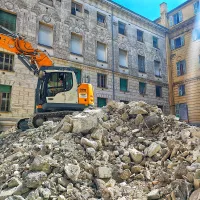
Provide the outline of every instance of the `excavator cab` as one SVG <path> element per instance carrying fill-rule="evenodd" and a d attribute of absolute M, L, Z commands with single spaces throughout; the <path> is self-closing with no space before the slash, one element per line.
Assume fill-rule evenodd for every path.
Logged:
<path fill-rule="evenodd" d="M 64 67 L 56 67 L 54 66 L 50 68 L 48 67 L 41 67 L 39 73 L 44 75 L 39 78 L 36 91 L 36 112 L 62 111 L 64 110 L 73 111 L 78 111 L 82 110 L 87 107 L 94 105 L 93 98 L 93 90 L 91 84 L 82 84 L 78 85 L 75 73 L 74 73 L 73 69 Z"/>

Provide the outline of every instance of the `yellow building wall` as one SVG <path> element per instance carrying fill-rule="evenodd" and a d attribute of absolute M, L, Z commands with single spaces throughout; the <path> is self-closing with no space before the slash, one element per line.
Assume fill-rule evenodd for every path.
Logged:
<path fill-rule="evenodd" d="M 171 51 L 171 55 L 172 75 L 173 89 L 174 103 L 176 104 L 187 103 L 188 107 L 189 122 L 195 124 L 200 122 L 200 69 L 199 57 L 200 53 L 200 40 L 198 41 L 193 41 L 192 38 L 192 30 L 184 33 L 185 41 L 185 45 L 182 47 L 178 49 Z M 177 62 L 182 61 L 180 60 L 185 60 L 186 62 L 186 74 L 182 76 L 177 76 Z M 181 84 L 185 84 L 185 96 L 179 96 L 179 85 Z"/>

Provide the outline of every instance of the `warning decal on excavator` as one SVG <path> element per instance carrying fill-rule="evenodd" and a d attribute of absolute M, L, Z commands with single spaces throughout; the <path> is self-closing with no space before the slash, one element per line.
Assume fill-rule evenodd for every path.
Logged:
<path fill-rule="evenodd" d="M 79 98 L 87 98 L 87 94 L 85 93 L 80 93 L 79 96 Z"/>

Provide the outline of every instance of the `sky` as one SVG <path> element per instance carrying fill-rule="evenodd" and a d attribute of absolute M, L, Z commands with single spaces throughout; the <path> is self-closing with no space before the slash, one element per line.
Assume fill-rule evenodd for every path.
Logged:
<path fill-rule="evenodd" d="M 173 9 L 183 3 L 187 1 L 185 0 L 112 0 L 115 2 L 145 17 L 151 20 L 154 20 L 160 17 L 160 4 L 163 2 L 167 3 L 168 7 L 168 11 L 169 11 Z"/>

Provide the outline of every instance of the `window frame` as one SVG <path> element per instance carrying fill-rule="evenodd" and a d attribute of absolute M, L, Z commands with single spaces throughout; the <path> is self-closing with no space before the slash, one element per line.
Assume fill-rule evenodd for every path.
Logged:
<path fill-rule="evenodd" d="M 176 25 L 182 22 L 183 20 L 183 15 L 182 10 L 180 10 L 174 14 L 170 16 L 169 17 L 169 26 L 171 27 Z M 176 16 L 178 16 L 177 18 L 177 22 L 176 20 Z"/>
<path fill-rule="evenodd" d="M 161 62 L 156 60 L 154 60 L 154 69 L 155 77 L 162 78 L 161 64 Z M 156 63 L 160 65 L 158 67 L 159 69 L 159 75 L 156 74 Z"/>
<path fill-rule="evenodd" d="M 145 60 L 145 56 L 141 56 L 143 55 L 138 54 L 138 72 L 141 73 L 146 73 L 146 70 L 145 63 L 146 65 Z M 143 58 L 143 64 L 145 65 L 141 66 L 144 68 L 142 70 L 139 62 L 139 59 L 140 61 L 139 57 Z"/>
<path fill-rule="evenodd" d="M 176 67 L 177 77 L 184 76 L 186 73 L 186 61 L 184 60 L 182 60 L 176 63 Z M 182 65 L 182 69 L 181 67 Z"/>
<path fill-rule="evenodd" d="M 75 16 L 82 17 L 83 11 L 83 5 L 75 1 L 71 1 L 71 14 Z M 75 13 L 73 13 L 72 9 L 72 5 L 75 4 Z M 76 7 L 77 5 L 80 6 L 80 12 L 78 11 Z M 77 16 L 77 12 L 81 14 L 79 14 Z"/>
<path fill-rule="evenodd" d="M 14 65 L 14 55 L 9 53 L 0 51 L 0 54 L 3 54 L 3 58 L 2 67 L 3 65 L 2 70 L 0 67 L 0 70 L 5 71 L 13 72 L 14 70 L 13 71 Z M 9 66 L 7 71 L 5 68 L 5 63 L 6 55 L 9 55 Z M 12 63 L 10 63 L 10 60 L 12 60 Z"/>
<path fill-rule="evenodd" d="M 101 99 L 105 100 L 106 104 L 104 105 L 105 107 L 107 103 L 107 100 L 109 99 L 101 97 L 97 97 L 97 107 L 101 107 L 99 105 L 99 100 Z M 103 107 L 103 106 L 102 106 L 102 107 Z"/>
<path fill-rule="evenodd" d="M 143 82 L 139 82 L 139 94 L 143 96 L 146 95 L 146 89 L 147 83 Z M 144 85 L 144 92 L 141 91 L 141 87 L 143 83 Z"/>
<path fill-rule="evenodd" d="M 153 39 L 153 47 L 157 49 L 159 48 L 159 47 L 158 43 L 159 39 L 158 37 L 153 36 L 152 40 Z M 154 39 L 156 39 L 156 47 L 154 42 L 155 40 Z"/>
<path fill-rule="evenodd" d="M 97 74 L 97 87 L 102 88 L 107 88 L 107 75 L 106 74 L 98 73 Z"/>
<path fill-rule="evenodd" d="M 1 24 L 0 25 L 13 32 L 16 32 L 17 28 L 17 15 L 15 13 L 4 11 L 6 10 L 0 9 L 0 12 L 5 13 L 9 15 L 13 15 L 11 16 L 15 17 L 15 22 L 14 29 L 10 29 L 10 27 L 4 25 L 3 23 Z M 3 22 L 3 21 L 2 20 L 2 22 Z M 12 26 L 12 28 L 13 28 L 13 27 Z"/>
<path fill-rule="evenodd" d="M 75 33 L 73 32 L 71 32 L 70 46 L 70 54 L 79 55 L 77 56 L 82 56 L 83 54 L 83 36 Z M 81 53 L 80 54 L 75 52 L 72 52 L 72 35 L 73 35 L 80 38 L 81 39 L 80 41 L 81 45 L 80 43 L 81 49 Z"/>
<path fill-rule="evenodd" d="M 9 92 L 0 92 L 0 113 L 3 112 L 1 113 L 10 112 L 11 108 L 11 98 L 12 86 L 8 85 L 1 85 L 4 86 L 8 86 L 10 90 Z M 5 110 L 2 110 L 3 95 L 4 94 L 6 94 L 6 100 L 5 107 L 4 105 Z M 7 107 L 8 105 L 8 109 L 6 109 Z"/>
<path fill-rule="evenodd" d="M 185 84 L 181 84 L 183 85 L 179 85 L 178 90 L 179 96 L 185 96 L 186 94 L 185 88 Z"/>
<path fill-rule="evenodd" d="M 156 91 L 156 97 L 161 98 L 162 98 L 163 95 L 162 86 L 156 85 L 155 87 Z M 157 95 L 158 94 L 157 91 L 158 87 L 160 91 L 160 96 Z"/>
<path fill-rule="evenodd" d="M 118 33 L 122 35 L 126 36 L 126 24 L 120 21 L 118 21 Z M 124 26 L 124 28 L 123 32 L 120 32 L 121 28 L 120 30 L 120 24 Z"/>
<path fill-rule="evenodd" d="M 128 68 L 128 51 L 124 50 L 119 48 L 119 63 L 119 67 L 126 68 Z M 121 58 L 120 54 L 121 56 L 120 52 L 124 52 L 125 54 L 125 59 L 126 65 L 125 66 L 120 64 L 121 63 L 123 62 L 120 62 L 120 56 Z"/>
<path fill-rule="evenodd" d="M 54 0 L 40 0 L 40 2 L 46 5 L 53 7 L 54 6 L 53 1 Z"/>
<path fill-rule="evenodd" d="M 171 42 L 171 50 L 175 50 L 180 48 L 184 46 L 185 44 L 185 36 L 183 35 L 180 36 L 173 39 L 172 38 L 170 44 Z M 177 39 L 180 39 L 180 46 L 176 46 L 175 42 L 176 42 Z"/>
<path fill-rule="evenodd" d="M 97 12 L 97 21 L 97 25 L 104 27 L 106 26 L 106 15 L 103 14 L 99 12 Z M 100 16 L 104 17 L 104 22 L 98 21 L 99 17 L 98 19 L 98 16 Z"/>
<path fill-rule="evenodd" d="M 38 45 L 50 48 L 53 48 L 54 42 L 54 30 L 53 26 L 46 24 L 42 22 L 39 22 L 39 26 L 38 37 Z M 48 28 L 49 28 L 49 31 L 51 28 L 52 40 L 52 45 L 49 45 L 40 43 L 39 39 L 40 35 L 39 36 L 40 32 L 40 26 L 42 26 Z"/>
<path fill-rule="evenodd" d="M 139 29 L 137 29 L 137 41 L 144 43 L 144 31 L 142 31 Z M 142 36 L 139 35 L 139 33 L 142 33 Z M 140 38 L 141 36 L 141 40 Z"/>
<path fill-rule="evenodd" d="M 198 12 L 199 14 L 199 7 L 200 5 L 199 0 L 195 2 L 194 3 L 193 5 L 194 11 L 195 16 Z M 198 6 L 195 5 L 199 4 L 198 5 Z"/>
<path fill-rule="evenodd" d="M 185 103 L 183 103 L 175 104 L 175 113 L 176 117 L 178 117 L 180 121 L 187 121 L 188 119 L 188 106 L 187 102 Z M 180 107 L 182 107 L 185 106 L 187 114 L 187 119 L 183 119 L 181 115 L 180 114 Z"/>
<path fill-rule="evenodd" d="M 107 44 L 97 41 L 96 55 L 97 61 L 107 63 Z M 98 44 L 104 45 L 105 49 L 105 53 L 104 51 L 105 55 L 105 60 L 102 60 L 98 58 Z"/>

